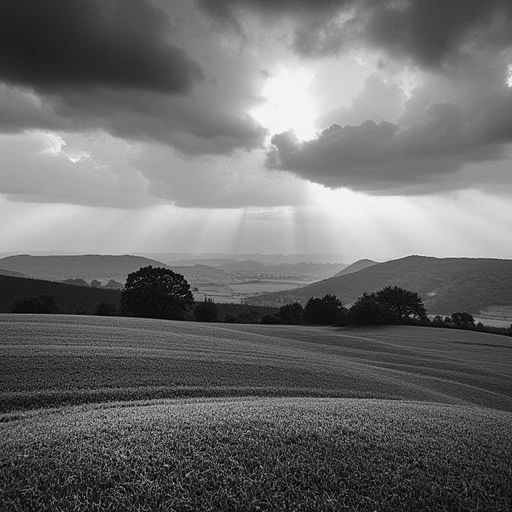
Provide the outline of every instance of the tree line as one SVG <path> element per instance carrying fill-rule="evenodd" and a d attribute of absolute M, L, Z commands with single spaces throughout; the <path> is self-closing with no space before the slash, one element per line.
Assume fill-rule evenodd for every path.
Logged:
<path fill-rule="evenodd" d="M 238 315 L 227 314 L 222 321 L 234 323 L 254 323 L 290 325 L 375 325 L 410 324 L 483 330 L 505 334 L 512 334 L 512 329 L 487 328 L 480 323 L 476 325 L 473 316 L 465 312 L 457 312 L 446 318 L 436 316 L 432 321 L 428 317 L 423 302 L 418 293 L 395 286 L 388 286 L 376 292 L 365 293 L 348 308 L 334 295 L 328 294 L 320 298 L 312 296 L 304 306 L 297 302 L 281 306 L 275 313 L 262 315 L 249 309 Z M 129 274 L 122 292 L 120 306 L 110 303 L 101 303 L 97 306 L 96 315 L 111 316 L 115 315 L 174 320 L 194 320 L 202 322 L 219 322 L 219 306 L 209 299 L 195 303 L 190 287 L 184 276 L 166 268 L 147 266 Z M 53 297 L 46 295 L 36 297 L 23 297 L 12 302 L 11 313 L 45 313 L 49 314 L 58 312 L 58 307 Z"/>

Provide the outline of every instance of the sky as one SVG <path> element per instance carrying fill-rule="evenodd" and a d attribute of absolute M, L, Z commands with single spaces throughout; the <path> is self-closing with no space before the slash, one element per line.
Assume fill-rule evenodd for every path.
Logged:
<path fill-rule="evenodd" d="M 0 252 L 67 251 L 81 253 L 177 252 L 272 253 L 340 253 L 349 261 L 361 258 L 395 258 L 413 254 L 425 255 L 512 258 L 512 3 L 508 0 L 138 0 L 46 0 L 3 0 L 0 4 Z"/>

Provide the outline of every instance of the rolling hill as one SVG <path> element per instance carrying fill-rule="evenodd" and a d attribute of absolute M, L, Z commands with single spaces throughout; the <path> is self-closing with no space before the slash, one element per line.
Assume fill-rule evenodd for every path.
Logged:
<path fill-rule="evenodd" d="M 67 255 L 45 256 L 17 255 L 0 259 L 0 268 L 23 273 L 28 277 L 40 279 L 59 281 L 79 278 L 89 281 L 96 279 L 102 281 L 112 279 L 125 281 L 128 274 L 137 270 L 142 267 L 150 265 L 160 267 L 167 267 L 163 263 L 143 257 L 127 255 L 118 256 L 106 255 Z"/>
<path fill-rule="evenodd" d="M 85 287 L 43 280 L 5 276 L 0 275 L 0 313 L 6 313 L 10 311 L 11 304 L 15 298 L 28 296 L 51 295 L 54 297 L 57 303 L 59 312 L 67 314 L 74 314 L 81 312 L 88 314 L 93 314 L 98 304 L 102 302 L 107 302 L 119 304 L 121 293 L 119 290 L 112 290 L 99 288 Z"/>
<path fill-rule="evenodd" d="M 0 315 L 0 354 L 3 370 L 0 374 L 0 501 L 11 510 L 249 510 L 313 510 L 317 511 L 356 510 L 393 512 L 399 510 L 509 510 L 512 439 L 512 342 L 511 338 L 474 332 L 401 326 L 397 327 L 354 329 L 203 324 L 142 319 L 30 315 Z"/>
<path fill-rule="evenodd" d="M 9 270 L 1 269 L 0 267 L 0 276 L 22 277 L 27 277 L 26 275 L 20 272 L 17 272 Z"/>
<path fill-rule="evenodd" d="M 404 326 L 360 329 L 228 324 L 210 324 L 116 317 L 0 314 L 0 327 L 4 334 L 0 340 L 0 351 L 4 370 L 0 376 L 0 409 L 104 401 L 190 396 L 284 396 L 331 396 L 413 400 L 463 405 L 472 404 L 512 411 L 512 338 L 474 332 Z"/>
<path fill-rule="evenodd" d="M 225 283 L 230 281 L 230 276 L 222 270 L 205 265 L 170 266 L 158 261 L 140 256 L 124 255 L 120 256 L 106 255 L 73 255 L 41 256 L 17 255 L 0 259 L 0 267 L 9 272 L 21 272 L 27 277 L 61 282 L 70 279 L 82 279 L 88 282 L 96 279 L 106 285 L 108 281 L 114 280 L 124 283 L 128 274 L 137 271 L 140 267 L 148 266 L 169 268 L 178 273 L 183 274 L 189 283 Z"/>
<path fill-rule="evenodd" d="M 326 294 L 336 294 L 345 305 L 349 305 L 365 292 L 370 292 L 394 285 L 417 292 L 423 299 L 428 312 L 432 314 L 450 314 L 457 311 L 466 311 L 474 314 L 492 306 L 512 306 L 512 260 L 457 258 L 438 258 L 418 256 L 412 256 L 378 264 L 351 274 L 331 278 L 297 289 L 251 297 L 248 303 L 274 305 L 298 301 L 304 303 L 311 297 L 320 297 Z"/>
<path fill-rule="evenodd" d="M 351 274 L 378 264 L 379 263 L 372 260 L 366 259 L 362 259 L 353 263 L 347 267 L 338 272 L 334 277 L 339 277 L 339 276 Z"/>

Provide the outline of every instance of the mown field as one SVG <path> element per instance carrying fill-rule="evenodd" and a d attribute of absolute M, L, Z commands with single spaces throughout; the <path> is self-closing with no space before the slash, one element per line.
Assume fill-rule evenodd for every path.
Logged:
<path fill-rule="evenodd" d="M 0 510 L 260 510 L 479 510 L 510 511 L 512 498 L 512 338 L 474 332 L 412 327 L 393 327 L 360 329 L 226 324 L 205 324 L 122 318 L 21 315 L 0 315 L 0 421 Z"/>
<path fill-rule="evenodd" d="M 0 315 L 0 354 L 3 370 L 0 374 L 0 411 L 114 400 L 164 398 L 187 396 L 224 396 L 269 395 L 362 397 L 427 401 L 456 404 L 474 404 L 512 411 L 512 338 L 482 333 L 403 326 L 359 329 L 320 327 L 224 324 L 207 324 L 113 317 L 21 315 Z"/>

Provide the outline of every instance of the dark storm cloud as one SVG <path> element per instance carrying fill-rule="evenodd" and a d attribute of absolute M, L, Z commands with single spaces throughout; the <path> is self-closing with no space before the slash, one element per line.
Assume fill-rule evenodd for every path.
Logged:
<path fill-rule="evenodd" d="M 56 91 L 66 88 L 94 86 L 147 89 L 179 94 L 187 93 L 195 83 L 203 78 L 203 71 L 181 48 L 167 44 L 166 39 L 170 27 L 166 15 L 144 0 L 55 0 L 43 1 L 23 0 L 1 0 L 0 5 L 0 80 L 8 83 L 27 86 L 37 90 Z"/>
<path fill-rule="evenodd" d="M 27 91 L 14 88 L 10 88 L 4 85 L 0 84 L 0 133 L 15 133 L 23 131 L 28 127 L 55 130 L 61 130 L 66 127 L 66 123 L 55 114 L 49 105 L 42 105 L 34 95 Z"/>
<path fill-rule="evenodd" d="M 477 106 L 473 109 L 464 109 L 452 103 L 430 103 L 423 100 L 420 89 L 407 103 L 405 114 L 397 123 L 366 121 L 358 125 L 333 125 L 322 132 L 313 140 L 301 142 L 290 131 L 275 135 L 272 139 L 273 146 L 267 157 L 267 165 L 271 168 L 290 171 L 303 178 L 331 187 L 342 187 L 377 193 L 424 193 L 436 188 L 443 188 L 443 182 L 468 163 L 475 163 L 502 159 L 506 157 L 506 142 L 512 142 L 512 93 L 508 90 L 494 97 L 483 107 Z"/>
<path fill-rule="evenodd" d="M 512 1 L 504 0 L 319 0 L 314 2 L 305 0 L 198 0 L 199 5 L 216 18 L 240 29 L 237 19 L 241 11 L 248 10 L 268 17 L 277 16 L 294 20 L 292 44 L 297 52 L 306 56 L 313 56 L 333 54 L 345 49 L 352 49 L 355 43 L 370 44 L 397 58 L 409 58 L 422 66 L 437 67 L 460 52 L 464 46 L 473 43 L 499 48 L 503 48 L 512 43 Z"/>
<path fill-rule="evenodd" d="M 162 4 L 159 9 L 151 0 L 53 0 L 34 2 L 30 0 L 5 0 L 0 3 L 0 133 L 14 133 L 30 129 L 45 129 L 72 132 L 98 129 L 126 139 L 164 143 L 186 154 L 228 154 L 240 149 L 251 149 L 262 145 L 266 131 L 245 114 L 252 105 L 247 66 L 224 52 L 215 36 L 202 30 L 201 20 L 186 3 Z"/>

